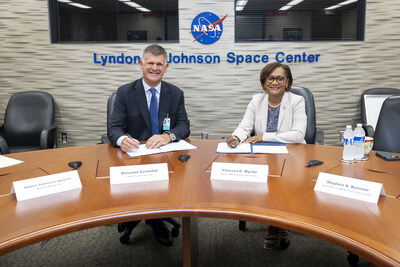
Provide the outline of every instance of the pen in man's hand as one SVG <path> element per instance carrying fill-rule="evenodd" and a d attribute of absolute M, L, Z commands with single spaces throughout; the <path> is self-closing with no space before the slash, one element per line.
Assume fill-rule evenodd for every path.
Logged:
<path fill-rule="evenodd" d="M 137 150 L 139 148 L 139 142 L 135 139 L 128 133 L 125 134 L 129 137 L 127 138 L 129 138 L 135 143 L 138 145 L 138 147 L 136 148 L 134 147 L 130 150 L 132 151 Z"/>

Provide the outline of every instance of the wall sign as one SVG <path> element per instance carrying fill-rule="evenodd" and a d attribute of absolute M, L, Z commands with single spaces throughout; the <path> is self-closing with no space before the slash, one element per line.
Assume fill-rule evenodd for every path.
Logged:
<path fill-rule="evenodd" d="M 264 51 L 260 54 L 237 54 L 232 51 L 226 53 L 225 58 L 221 59 L 221 55 L 217 54 L 206 54 L 202 53 L 198 54 L 186 54 L 182 52 L 177 54 L 168 53 L 167 59 L 167 63 L 173 63 L 177 64 L 181 63 L 186 64 L 219 64 L 221 61 L 237 65 L 240 65 L 244 63 L 262 63 L 264 64 L 273 61 L 284 63 L 297 63 L 306 62 L 311 63 L 318 62 L 321 55 L 322 54 L 301 52 L 295 53 L 287 53 L 279 51 L 272 55 L 265 54 Z M 217 41 L 221 37 L 223 30 L 223 23 L 222 23 L 228 14 L 221 18 L 210 12 L 204 12 L 197 15 L 193 20 L 191 26 L 191 32 L 195 41 L 204 44 L 211 44 Z M 141 58 L 139 55 L 130 56 L 123 53 L 116 55 L 98 55 L 97 53 L 93 53 L 93 63 L 103 66 L 111 64 L 138 64 Z"/>
<path fill-rule="evenodd" d="M 221 37 L 223 30 L 223 26 L 222 21 L 226 18 L 227 14 L 221 19 L 213 13 L 209 12 L 204 12 L 197 15 L 193 20 L 191 26 L 191 32 L 195 41 L 204 44 L 211 44 L 217 41 Z"/>
<path fill-rule="evenodd" d="M 273 61 L 287 64 L 288 63 L 300 63 L 304 62 L 311 63 L 319 62 L 321 54 L 301 52 L 291 54 L 280 51 L 272 55 L 264 54 L 237 54 L 234 52 L 230 51 L 224 57 L 218 54 L 186 54 L 182 52 L 179 54 L 168 53 L 167 59 L 167 63 L 184 64 L 218 64 L 222 62 L 225 62 L 237 65 L 248 63 L 267 63 Z M 111 64 L 138 64 L 140 60 L 140 56 L 137 55 L 133 56 L 127 56 L 122 53 L 118 55 L 99 55 L 96 53 L 93 54 L 93 63 L 98 64 L 103 66 Z"/>

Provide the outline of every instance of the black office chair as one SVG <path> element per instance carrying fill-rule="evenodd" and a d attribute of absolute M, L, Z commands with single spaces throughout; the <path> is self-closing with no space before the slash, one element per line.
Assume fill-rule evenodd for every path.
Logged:
<path fill-rule="evenodd" d="M 307 117 L 307 126 L 305 138 L 306 143 L 309 144 L 324 145 L 324 131 L 320 128 L 316 127 L 316 115 L 315 104 L 313 95 L 307 88 L 299 86 L 292 86 L 292 87 L 290 92 L 304 97 Z"/>
<path fill-rule="evenodd" d="M 5 114 L 4 122 L 0 127 L 0 153 L 5 154 L 44 149 L 56 148 L 56 131 L 57 125 L 54 121 L 54 102 L 52 96 L 45 92 L 30 91 L 13 94 L 8 103 Z"/>
<path fill-rule="evenodd" d="M 374 135 L 374 141 L 373 150 L 385 151 L 389 152 L 400 153 L 400 141 L 399 137 L 400 129 L 400 95 L 394 95 L 387 98 L 383 103 L 377 123 L 376 128 Z"/>
<path fill-rule="evenodd" d="M 116 91 L 109 96 L 107 103 L 107 128 L 109 127 L 110 119 L 110 117 L 112 113 L 113 112 L 116 95 Z M 108 138 L 107 133 L 106 133 L 101 136 L 101 143 L 110 143 L 110 141 Z"/>
<path fill-rule="evenodd" d="M 289 91 L 293 93 L 301 96 L 305 99 L 305 103 L 307 118 L 307 125 L 305 139 L 307 144 L 311 144 L 324 145 L 324 131 L 320 128 L 316 127 L 316 115 L 314 98 L 311 92 L 307 88 L 299 86 L 292 86 L 291 91 Z M 239 221 L 239 228 L 242 232 L 246 230 L 246 221 Z M 285 244 L 281 244 L 281 247 L 285 248 Z"/>
<path fill-rule="evenodd" d="M 364 130 L 365 130 L 367 136 L 373 137 L 374 135 L 374 128 L 371 124 L 371 123 L 372 122 L 367 120 L 367 103 L 365 102 L 365 98 L 369 96 L 383 96 L 388 97 L 392 95 L 400 94 L 400 90 L 399 89 L 391 88 L 371 88 L 373 89 L 368 89 L 363 92 L 361 98 L 361 118 Z"/>
<path fill-rule="evenodd" d="M 123 231 L 124 233 L 120 238 L 120 242 L 123 244 L 128 244 L 130 240 L 130 235 L 135 227 L 139 224 L 140 221 L 132 221 L 128 222 L 120 223 L 118 225 L 118 232 L 122 233 Z M 116 97 L 116 92 L 113 92 L 108 99 L 107 104 L 107 127 L 109 127 L 110 119 L 112 113 L 114 108 L 114 105 Z M 179 234 L 179 230 L 181 226 L 182 225 L 172 218 L 163 218 L 161 219 L 171 224 L 173 227 L 171 230 L 171 235 L 176 238 Z M 110 143 L 110 141 L 107 135 L 108 134 L 103 134 L 101 138 L 101 143 L 105 144 Z"/>

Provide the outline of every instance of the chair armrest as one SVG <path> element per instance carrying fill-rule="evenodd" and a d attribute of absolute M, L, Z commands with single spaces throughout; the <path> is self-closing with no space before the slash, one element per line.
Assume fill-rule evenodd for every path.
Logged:
<path fill-rule="evenodd" d="M 324 131 L 320 128 L 317 127 L 316 129 L 315 138 L 315 144 L 318 145 L 324 145 Z"/>
<path fill-rule="evenodd" d="M 374 135 L 374 130 L 372 126 L 367 124 L 363 124 L 362 127 L 364 129 L 366 136 L 373 137 Z"/>
<path fill-rule="evenodd" d="M 55 148 L 57 147 L 57 140 L 56 129 L 58 126 L 55 122 L 54 124 L 50 126 L 45 128 L 41 131 L 40 142 L 40 149 L 44 149 Z"/>
<path fill-rule="evenodd" d="M 11 153 L 9 152 L 9 148 L 5 140 L 1 135 L 0 137 L 0 154 L 7 154 Z"/>
<path fill-rule="evenodd" d="M 3 136 L 4 126 L 4 124 L 0 124 L 0 136 Z"/>
<path fill-rule="evenodd" d="M 101 137 L 101 144 L 110 144 L 111 143 L 107 135 L 108 134 L 103 134 Z"/>

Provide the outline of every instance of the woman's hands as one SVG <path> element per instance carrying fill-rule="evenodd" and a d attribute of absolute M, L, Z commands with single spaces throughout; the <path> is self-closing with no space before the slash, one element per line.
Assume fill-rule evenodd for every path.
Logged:
<path fill-rule="evenodd" d="M 240 143 L 240 142 L 239 138 L 233 135 L 226 140 L 228 146 L 233 148 L 237 147 Z M 262 142 L 262 139 L 263 135 L 261 134 L 262 135 L 258 135 L 250 137 L 244 140 L 244 143 L 253 143 Z"/>
<path fill-rule="evenodd" d="M 231 136 L 226 140 L 227 144 L 229 147 L 234 148 L 238 146 L 240 142 L 239 138 L 233 135 Z"/>
<path fill-rule="evenodd" d="M 244 143 L 253 143 L 262 142 L 262 139 L 263 135 L 261 134 L 262 135 L 258 135 L 250 137 L 244 140 Z"/>

